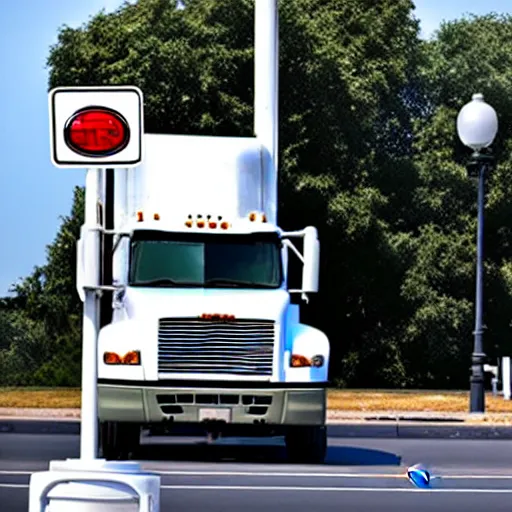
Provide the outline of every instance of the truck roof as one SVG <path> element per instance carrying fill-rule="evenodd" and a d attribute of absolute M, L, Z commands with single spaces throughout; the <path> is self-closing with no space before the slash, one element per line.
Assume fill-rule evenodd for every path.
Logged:
<path fill-rule="evenodd" d="M 199 233 L 209 235 L 233 235 L 257 233 L 281 233 L 281 229 L 273 224 L 256 219 L 252 221 L 248 218 L 246 219 L 235 219 L 234 221 L 191 217 L 187 216 L 183 218 L 163 219 L 157 214 L 157 219 L 154 218 L 154 212 L 148 212 L 146 217 L 142 211 L 137 213 L 137 216 L 126 224 L 123 230 L 126 233 L 132 234 L 137 231 L 146 231 L 151 230 L 160 232 L 177 233 Z"/>
<path fill-rule="evenodd" d="M 128 200 L 125 218 L 135 216 L 137 211 L 158 212 L 161 219 L 179 219 L 180 230 L 190 214 L 195 220 L 199 214 L 205 220 L 209 214 L 213 219 L 223 218 L 242 231 L 254 229 L 238 225 L 237 218 L 241 221 L 254 212 L 264 215 L 269 224 L 276 225 L 277 195 L 277 181 L 269 151 L 255 138 L 194 136 L 184 135 L 145 134 L 145 157 L 140 167 L 129 171 Z"/>

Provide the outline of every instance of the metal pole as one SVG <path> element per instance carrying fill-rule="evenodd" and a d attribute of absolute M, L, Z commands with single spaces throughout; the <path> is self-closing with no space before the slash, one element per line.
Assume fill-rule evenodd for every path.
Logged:
<path fill-rule="evenodd" d="M 478 172 L 478 214 L 477 237 L 476 291 L 475 318 L 474 344 L 474 348 L 472 356 L 472 373 L 470 381 L 470 412 L 484 413 L 485 409 L 485 400 L 484 373 L 483 366 L 485 358 L 483 351 L 483 251 L 484 215 L 485 180 L 486 164 L 480 164 Z"/>
<path fill-rule="evenodd" d="M 82 378 L 80 455 L 82 460 L 93 460 L 97 458 L 98 444 L 98 432 L 97 361 L 98 350 L 97 345 L 97 340 L 99 325 L 99 303 L 97 293 L 94 289 L 86 289 L 83 312 L 82 353 Z M 85 228 L 91 228 L 97 226 L 97 204 L 102 186 L 102 174 L 100 169 L 88 169 L 86 177 L 85 218 Z M 99 233 L 95 231 L 88 231 L 86 241 L 85 266 L 88 267 L 86 274 L 90 276 L 95 276 L 95 280 L 99 285 L 100 267 L 100 256 Z"/>

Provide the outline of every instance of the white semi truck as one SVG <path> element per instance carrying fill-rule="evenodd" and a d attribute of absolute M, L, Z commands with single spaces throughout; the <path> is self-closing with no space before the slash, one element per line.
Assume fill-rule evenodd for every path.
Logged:
<path fill-rule="evenodd" d="M 292 293 L 307 300 L 307 295 L 319 291 L 319 244 L 316 227 L 286 233 L 278 225 L 277 177 L 278 89 L 278 20 L 276 0 L 257 0 L 255 10 L 255 120 L 253 137 L 214 137 L 140 133 L 145 153 L 140 166 L 115 170 L 113 277 L 112 321 L 100 330 L 98 340 L 98 412 L 102 453 L 106 459 L 120 459 L 138 447 L 142 429 L 164 427 L 170 432 L 175 425 L 199 425 L 212 434 L 252 429 L 261 434 L 283 434 L 290 460 L 316 463 L 324 461 L 326 450 L 326 394 L 330 349 L 326 335 L 317 329 L 300 322 L 299 305 L 291 302 Z M 129 133 L 135 133 L 125 118 L 115 115 L 115 105 L 101 104 L 117 128 L 116 150 L 123 150 Z M 289 259 L 298 257 L 303 265 L 301 288 L 289 289 Z M 77 276 L 79 292 L 84 286 L 86 229 L 79 242 Z M 67 135 L 66 144 L 77 149 L 81 144 L 79 135 Z M 293 240 L 301 240 L 302 250 L 298 250 Z"/>

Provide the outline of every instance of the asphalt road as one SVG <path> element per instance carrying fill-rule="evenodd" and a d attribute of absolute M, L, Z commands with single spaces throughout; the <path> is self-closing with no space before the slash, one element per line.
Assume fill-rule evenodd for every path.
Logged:
<path fill-rule="evenodd" d="M 280 439 L 270 440 L 263 446 L 259 440 L 227 440 L 216 446 L 206 446 L 191 439 L 175 439 L 163 447 L 160 439 L 147 441 L 141 455 L 144 467 L 162 475 L 161 512 L 201 511 L 216 512 L 248 512 L 268 510 L 281 512 L 358 511 L 396 512 L 412 507 L 415 512 L 431 511 L 510 511 L 512 498 L 512 442 L 506 439 L 492 440 L 350 437 L 335 437 L 329 437 L 329 452 L 326 464 L 319 466 L 288 465 L 284 459 L 284 451 Z M 0 510 L 8 512 L 28 512 L 28 484 L 31 472 L 48 469 L 48 461 L 79 457 L 79 438 L 75 435 L 0 433 Z M 404 476 L 406 467 L 419 462 L 427 464 L 436 477 L 430 490 L 414 489 Z"/>

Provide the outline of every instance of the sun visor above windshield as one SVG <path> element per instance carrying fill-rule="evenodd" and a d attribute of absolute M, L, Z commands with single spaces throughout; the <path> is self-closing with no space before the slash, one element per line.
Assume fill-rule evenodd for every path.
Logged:
<path fill-rule="evenodd" d="M 132 207 L 132 215 L 136 210 L 157 211 L 163 217 L 185 218 L 190 214 L 204 214 L 221 215 L 229 219 L 245 218 L 253 211 L 264 211 L 270 223 L 275 223 L 276 199 L 276 184 L 269 153 L 255 138 L 215 137 L 145 134 L 146 154 L 144 163 L 133 174 L 131 188 L 136 191 L 136 200 Z"/>

